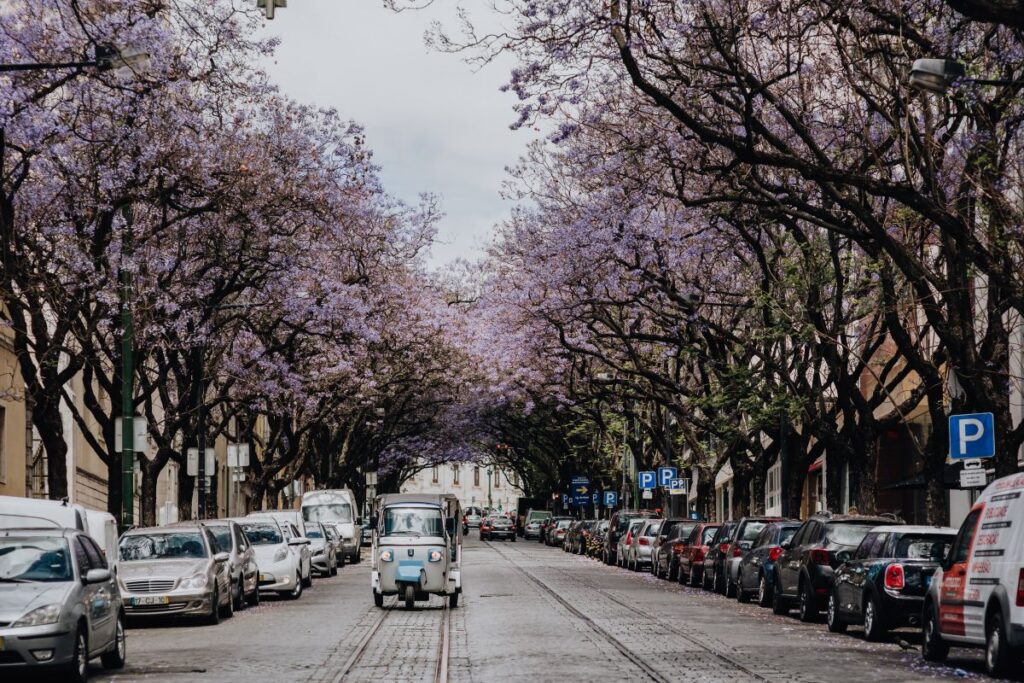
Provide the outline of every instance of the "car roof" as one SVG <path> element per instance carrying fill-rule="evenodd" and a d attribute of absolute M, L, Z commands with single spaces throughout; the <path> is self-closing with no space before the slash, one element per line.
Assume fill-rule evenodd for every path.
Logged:
<path fill-rule="evenodd" d="M 839 522 L 843 523 L 847 522 L 860 523 L 874 523 L 878 526 L 905 526 L 900 524 L 894 524 L 893 518 L 862 515 L 834 515 L 832 516 L 817 516 L 810 518 L 827 524 Z"/>
<path fill-rule="evenodd" d="M 27 535 L 57 537 L 69 537 L 79 533 L 85 533 L 76 529 L 52 527 L 19 527 L 15 528 L 6 528 L 0 529 L 0 535 L 9 536 Z"/>
<path fill-rule="evenodd" d="M 952 527 L 918 525 L 890 525 L 875 526 L 870 531 L 875 532 L 911 534 L 934 534 L 955 535 L 958 531 Z"/>

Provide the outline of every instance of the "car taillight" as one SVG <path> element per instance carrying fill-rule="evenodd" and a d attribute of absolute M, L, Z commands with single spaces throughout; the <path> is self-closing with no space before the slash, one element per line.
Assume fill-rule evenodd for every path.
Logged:
<path fill-rule="evenodd" d="M 809 558 L 812 563 L 820 565 L 826 565 L 830 564 L 830 558 L 827 550 L 820 548 L 815 548 L 810 551 Z"/>
<path fill-rule="evenodd" d="M 692 558 L 692 561 L 696 562 L 703 561 L 705 557 L 705 552 L 706 552 L 704 547 L 699 547 L 694 550 Z"/>
<path fill-rule="evenodd" d="M 887 567 L 884 579 L 885 588 L 893 590 L 902 590 L 905 585 L 905 577 L 903 565 L 899 564 L 892 564 Z"/>
<path fill-rule="evenodd" d="M 624 542 L 627 546 L 631 544 L 631 534 L 627 532 Z"/>
<path fill-rule="evenodd" d="M 678 543 L 673 543 L 672 548 L 673 554 L 677 554 L 681 553 L 685 546 L 685 544 L 677 542 Z"/>
<path fill-rule="evenodd" d="M 719 545 L 719 552 L 723 554 L 727 552 L 729 544 L 727 543 L 723 543 Z"/>
<path fill-rule="evenodd" d="M 1024 607 L 1024 568 L 1021 568 L 1019 575 L 1016 598 L 1016 606 L 1020 607 Z"/>
<path fill-rule="evenodd" d="M 648 538 L 644 537 L 640 537 L 638 543 L 639 541 L 639 545 L 641 545 L 646 546 L 650 544 Z"/>
<path fill-rule="evenodd" d="M 782 553 L 782 548 L 779 546 L 775 546 L 769 549 L 768 558 L 770 562 L 776 562 Z"/>
<path fill-rule="evenodd" d="M 743 550 L 740 546 L 736 546 L 733 550 L 733 554 L 732 552 L 733 557 L 741 557 L 743 554 Z"/>

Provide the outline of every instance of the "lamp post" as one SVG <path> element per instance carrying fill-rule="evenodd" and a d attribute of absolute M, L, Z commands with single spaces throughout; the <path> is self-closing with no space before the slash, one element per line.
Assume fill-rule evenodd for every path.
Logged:
<path fill-rule="evenodd" d="M 265 9 L 265 17 L 269 20 L 275 19 L 275 10 L 279 8 L 283 8 L 287 7 L 287 0 L 256 0 L 256 7 Z"/>

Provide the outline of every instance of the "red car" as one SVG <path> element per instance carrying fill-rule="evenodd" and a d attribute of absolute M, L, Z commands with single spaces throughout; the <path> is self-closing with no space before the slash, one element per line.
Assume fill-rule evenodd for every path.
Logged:
<path fill-rule="evenodd" d="M 678 577 L 679 583 L 692 586 L 700 586 L 703 579 L 704 564 L 710 544 L 721 524 L 703 522 L 694 527 L 686 541 L 686 546 L 680 551 Z"/>

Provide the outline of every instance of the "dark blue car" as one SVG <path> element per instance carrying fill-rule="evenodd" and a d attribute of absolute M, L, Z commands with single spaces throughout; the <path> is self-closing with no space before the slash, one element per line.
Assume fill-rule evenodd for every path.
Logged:
<path fill-rule="evenodd" d="M 775 562 L 782 553 L 782 543 L 792 538 L 802 522 L 794 520 L 782 520 L 770 523 L 763 528 L 741 560 L 739 571 L 736 595 L 739 602 L 747 602 L 754 597 L 762 608 L 771 606 L 774 581 Z"/>

